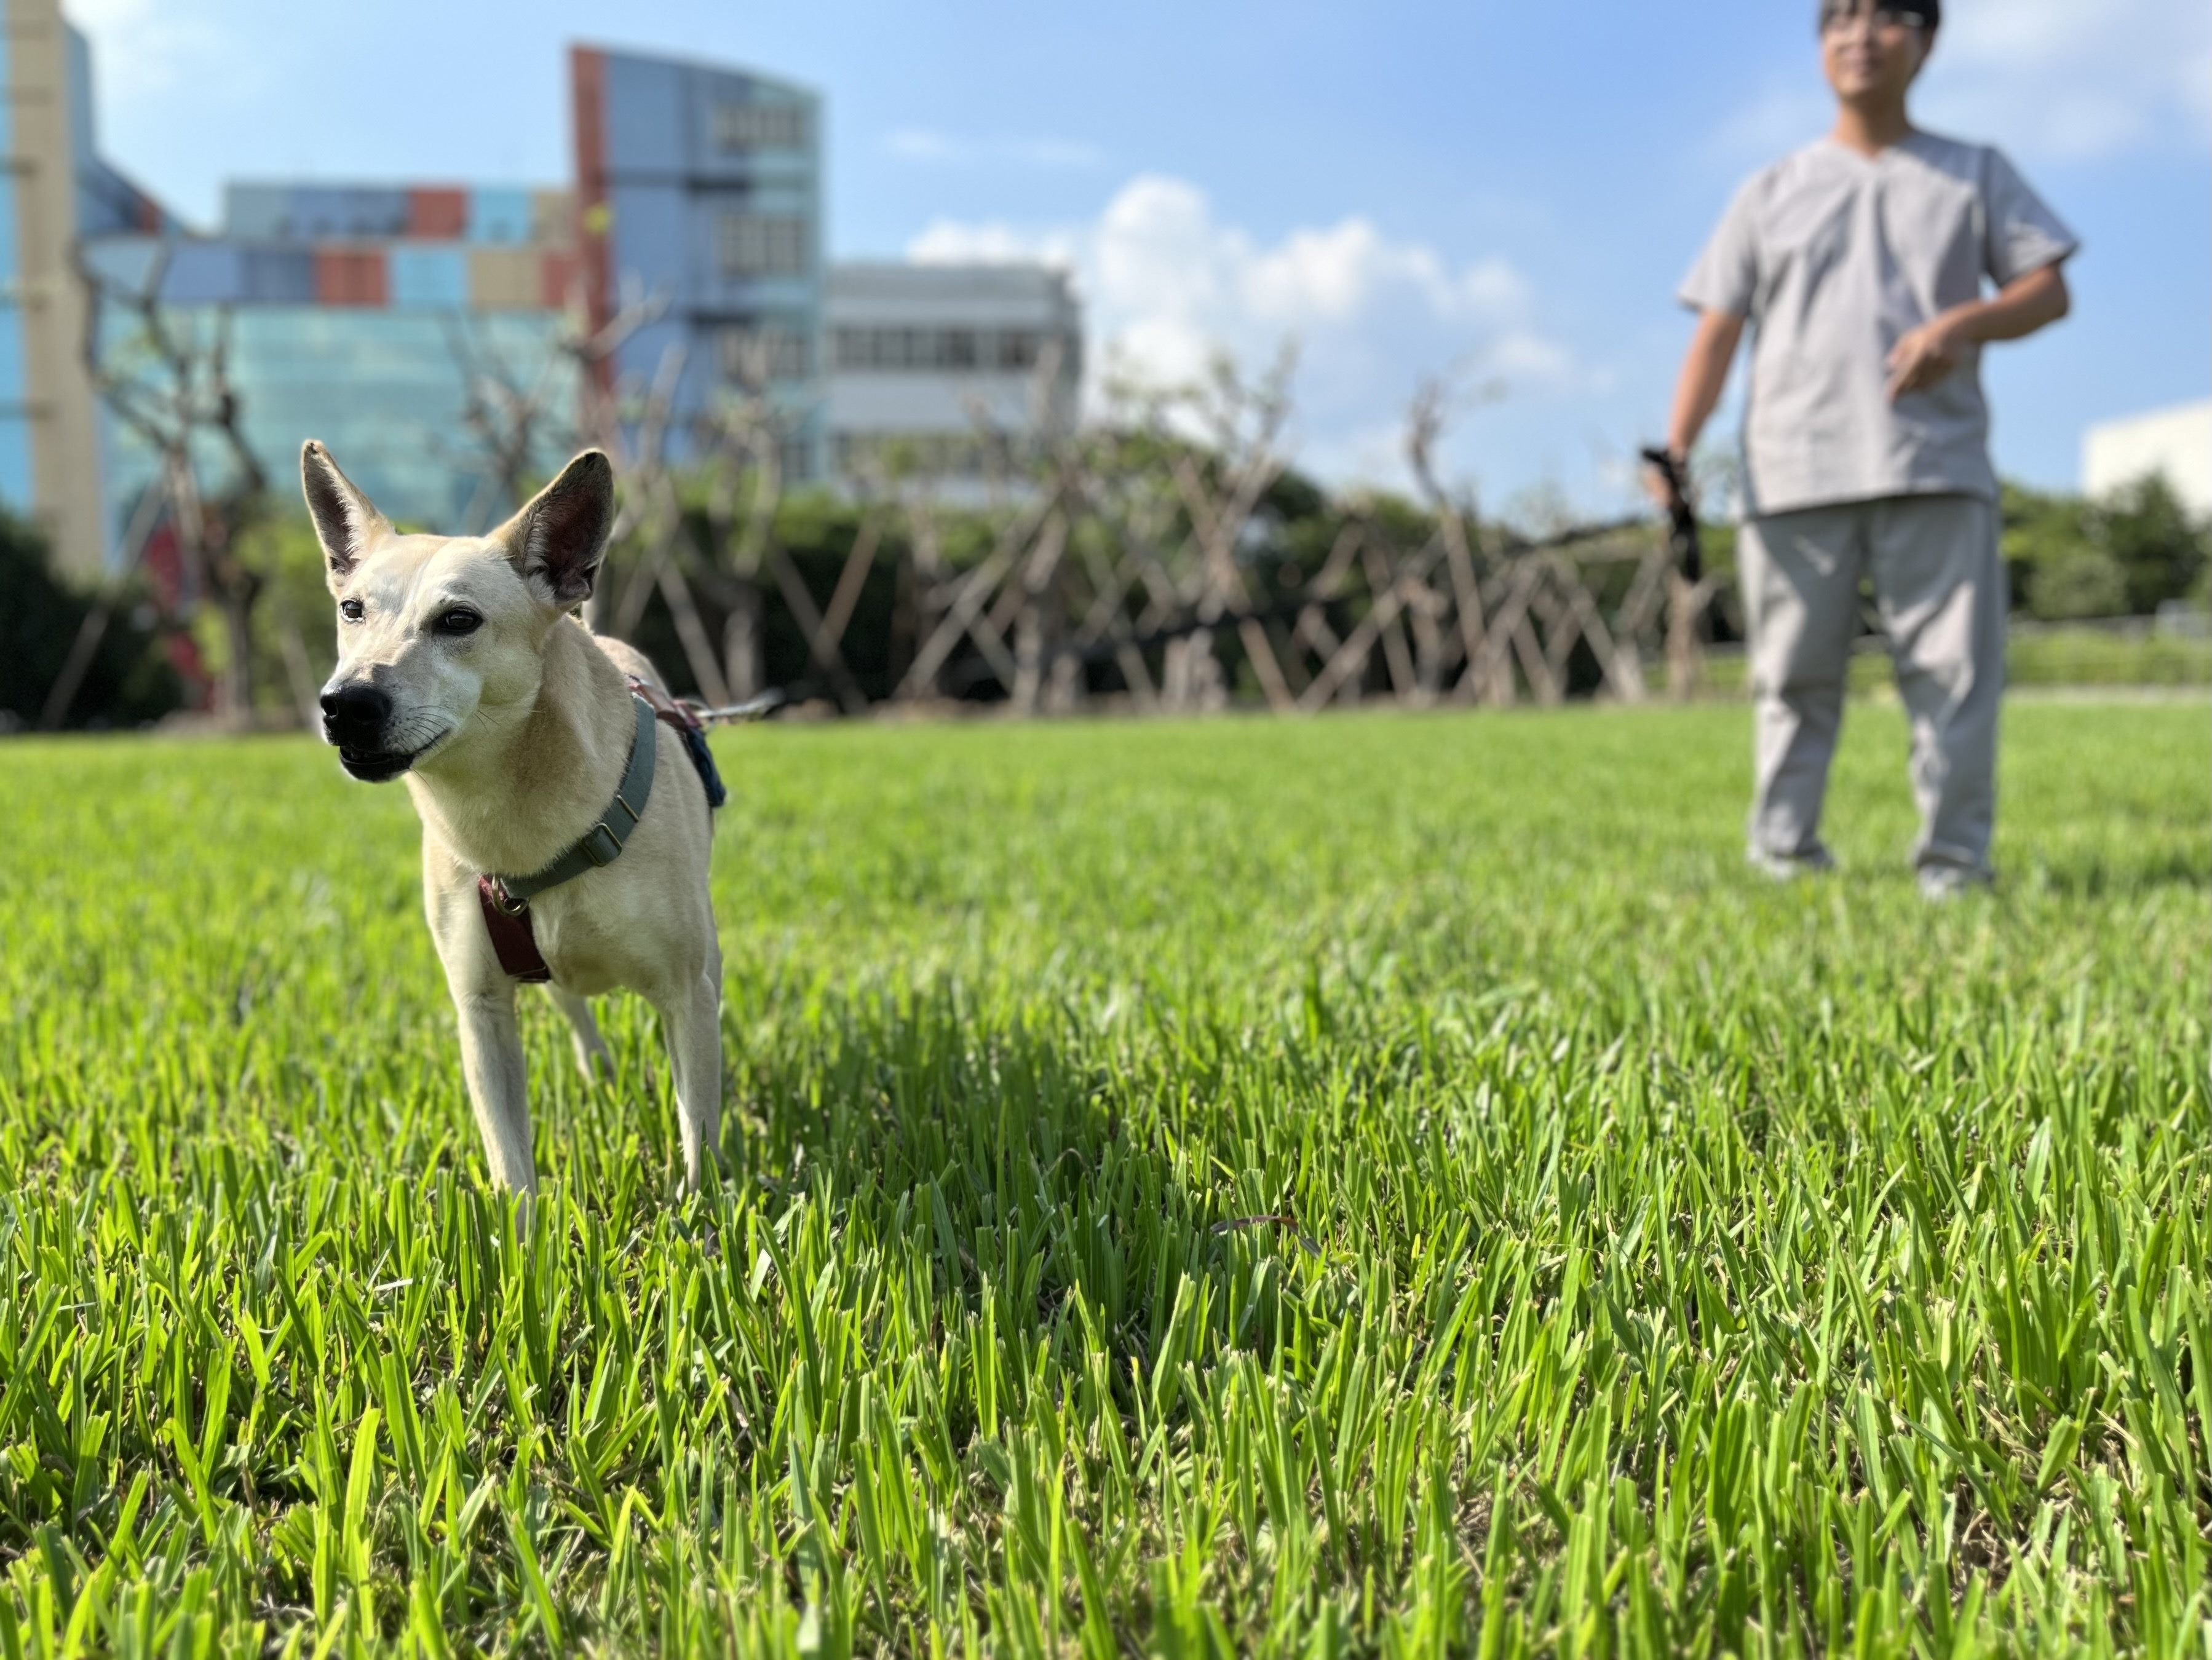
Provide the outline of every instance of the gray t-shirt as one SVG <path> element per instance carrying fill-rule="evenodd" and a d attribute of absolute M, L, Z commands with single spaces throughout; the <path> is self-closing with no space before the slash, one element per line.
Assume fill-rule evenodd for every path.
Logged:
<path fill-rule="evenodd" d="M 2077 241 L 1996 149 L 1917 132 L 1873 158 L 1824 138 L 1755 175 L 1739 192 L 1680 291 L 1687 306 L 1750 318 L 1754 337 L 1744 435 L 1747 512 L 1766 513 L 1827 503 L 1935 492 L 1998 495 L 1987 445 L 1989 413 L 1979 380 L 1978 349 L 1942 382 L 1892 403 L 1887 356 L 1899 337 L 1949 308 L 1980 298 L 1984 277 L 2001 286 L 2073 253 Z"/>

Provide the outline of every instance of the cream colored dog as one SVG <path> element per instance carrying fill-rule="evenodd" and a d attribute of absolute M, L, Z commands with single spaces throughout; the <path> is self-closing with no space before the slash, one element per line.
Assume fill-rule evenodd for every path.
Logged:
<path fill-rule="evenodd" d="M 610 815 L 639 729 L 627 675 L 659 683 L 650 663 L 623 643 L 595 636 L 571 612 L 592 591 L 615 515 L 612 469 L 603 452 L 586 451 L 506 524 L 486 536 L 399 536 L 315 440 L 302 447 L 302 482 L 337 604 L 338 666 L 321 694 L 325 733 L 350 776 L 376 783 L 404 775 L 422 823 L 425 908 L 458 1015 L 464 1074 L 495 1181 L 527 1194 L 536 1185 L 525 1060 L 515 1016 L 515 982 L 501 966 L 478 900 L 480 875 L 526 875 L 544 870 Z M 555 1000 L 572 1025 L 576 1059 L 588 1076 L 606 1055 L 587 998 L 621 987 L 640 993 L 658 1010 L 671 1051 L 688 1187 L 696 1189 L 716 1145 L 721 1087 L 719 1016 L 721 960 L 708 882 L 712 827 L 703 786 L 678 734 L 657 720 L 652 791 L 619 857 L 536 895 L 527 907 Z"/>

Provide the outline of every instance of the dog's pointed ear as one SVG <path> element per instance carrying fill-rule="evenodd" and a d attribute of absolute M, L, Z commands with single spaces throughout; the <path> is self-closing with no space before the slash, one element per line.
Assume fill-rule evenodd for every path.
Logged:
<path fill-rule="evenodd" d="M 601 450 L 591 449 L 576 455 L 558 476 L 493 535 L 505 544 L 518 573 L 546 603 L 565 609 L 591 595 L 616 517 L 614 476 L 609 458 Z"/>
<path fill-rule="evenodd" d="M 326 579 L 334 591 L 341 586 L 375 542 L 391 533 L 392 527 L 370 500 L 348 480 L 322 443 L 311 438 L 303 444 L 301 460 L 303 494 L 326 560 Z"/>

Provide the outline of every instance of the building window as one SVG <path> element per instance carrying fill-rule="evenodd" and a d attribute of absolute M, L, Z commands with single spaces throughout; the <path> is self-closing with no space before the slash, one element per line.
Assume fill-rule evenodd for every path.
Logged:
<path fill-rule="evenodd" d="M 1038 365 L 1043 339 L 1036 330 L 981 330 L 967 328 L 926 329 L 903 327 L 842 326 L 834 330 L 830 340 L 833 364 L 839 370 L 866 372 L 1028 372 Z"/>
<path fill-rule="evenodd" d="M 802 217 L 738 212 L 726 214 L 721 220 L 720 245 L 720 264 L 724 275 L 734 277 L 802 276 L 808 268 L 808 221 Z"/>
<path fill-rule="evenodd" d="M 750 387 L 775 381 L 805 379 L 810 373 L 809 338 L 803 331 L 788 326 L 769 324 L 755 326 L 738 326 L 724 329 L 720 335 L 720 361 L 725 379 Z"/>
<path fill-rule="evenodd" d="M 755 103 L 726 100 L 714 105 L 712 113 L 714 140 L 718 149 L 726 154 L 763 148 L 804 149 L 807 143 L 807 125 L 805 107 L 798 104 Z"/>

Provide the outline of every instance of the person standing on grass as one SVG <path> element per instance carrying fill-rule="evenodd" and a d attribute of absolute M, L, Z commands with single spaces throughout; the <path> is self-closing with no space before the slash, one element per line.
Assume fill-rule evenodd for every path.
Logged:
<path fill-rule="evenodd" d="M 1818 17 L 1823 66 L 1838 105 L 1832 133 L 1754 176 L 1738 193 L 1680 293 L 1699 316 L 1674 396 L 1667 445 L 1680 473 L 1720 396 L 1747 323 L 1753 329 L 1739 563 L 1756 711 L 1755 792 L 1747 838 L 1752 863 L 1778 877 L 1832 866 L 1820 832 L 1823 798 L 1839 725 L 1862 577 L 1869 579 L 1912 730 L 1911 773 L 1923 826 L 1913 857 L 1923 893 L 1938 899 L 1988 882 L 2008 590 L 1999 552 L 1998 484 L 1987 450 L 1989 416 L 1978 372 L 1983 343 L 2025 337 L 2066 315 L 2069 301 L 2062 267 L 2078 243 L 1997 150 L 1920 131 L 1908 118 L 1907 93 L 1932 51 L 1941 0 L 1824 0 Z"/>

